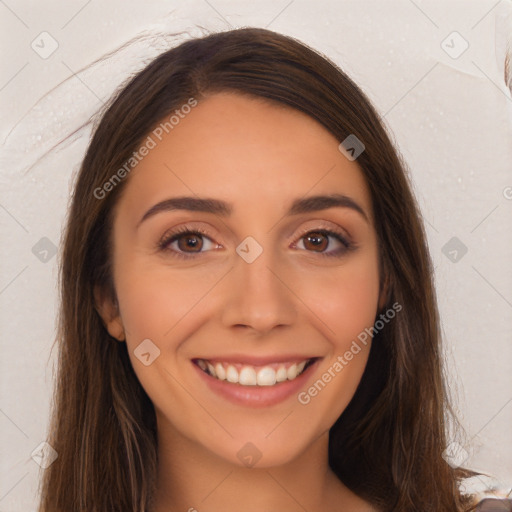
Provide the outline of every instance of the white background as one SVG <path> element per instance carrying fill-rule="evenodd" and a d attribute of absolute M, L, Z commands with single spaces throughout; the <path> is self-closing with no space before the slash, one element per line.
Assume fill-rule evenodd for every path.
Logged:
<path fill-rule="evenodd" d="M 122 49 L 118 49 L 137 35 L 188 31 L 189 36 L 201 36 L 200 26 L 212 32 L 243 26 L 261 26 L 296 37 L 333 59 L 362 87 L 381 113 L 410 170 L 426 224 L 428 239 L 436 270 L 436 282 L 442 320 L 450 388 L 467 435 L 465 447 L 470 456 L 464 465 L 493 474 L 505 485 L 512 483 L 512 98 L 504 80 L 505 43 L 512 31 L 512 2 L 508 0 L 423 1 L 419 0 L 339 1 L 276 0 L 259 2 L 222 0 L 170 1 L 75 0 L 66 2 L 0 0 L 1 31 L 3 46 L 0 86 L 2 144 L 0 186 L 1 265 L 0 270 L 1 380 L 0 403 L 0 511 L 9 512 L 35 510 L 40 467 L 31 458 L 32 451 L 45 439 L 54 373 L 55 350 L 50 352 L 55 335 L 57 256 L 42 262 L 32 248 L 44 237 L 58 247 L 72 182 L 91 133 L 87 128 L 37 162 L 53 145 L 78 128 L 106 101 L 116 86 L 173 41 L 139 39 Z M 455 236 L 468 250 L 456 263 L 450 260 L 441 250 Z M 57 43 L 56 51 L 44 59 L 30 45 L 47 52 Z M 456 59 L 447 54 L 462 50 L 465 39 L 470 47 Z"/>

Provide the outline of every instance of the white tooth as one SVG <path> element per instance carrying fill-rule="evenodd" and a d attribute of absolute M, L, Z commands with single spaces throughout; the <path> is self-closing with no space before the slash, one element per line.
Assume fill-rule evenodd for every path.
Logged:
<path fill-rule="evenodd" d="M 215 370 L 217 378 L 221 380 L 226 380 L 226 371 L 221 363 L 217 363 L 215 366 Z"/>
<path fill-rule="evenodd" d="M 226 369 L 222 363 L 216 363 L 215 366 L 207 360 L 198 360 L 197 363 L 203 369 L 207 369 L 208 373 L 220 380 L 226 380 L 231 383 L 237 383 L 247 386 L 272 386 L 278 383 L 288 380 L 294 380 L 298 375 L 302 373 L 308 361 L 303 361 L 299 364 L 293 363 L 287 370 L 285 365 L 280 365 L 276 371 L 270 366 L 262 367 L 257 373 L 255 368 L 251 366 L 244 366 L 239 373 L 235 366 L 228 364 Z"/>
<path fill-rule="evenodd" d="M 282 382 L 287 380 L 287 371 L 285 367 L 284 366 L 280 366 L 277 371 L 276 374 L 276 381 L 278 382 Z"/>
<path fill-rule="evenodd" d="M 207 366 L 210 374 L 211 376 L 216 377 L 216 374 L 214 366 L 211 363 L 207 362 Z"/>
<path fill-rule="evenodd" d="M 294 362 L 288 369 L 287 372 L 287 376 L 288 380 L 293 380 L 297 375 L 297 366 Z"/>
<path fill-rule="evenodd" d="M 263 367 L 257 374 L 257 384 L 260 386 L 273 386 L 276 382 L 276 373 L 274 369 L 270 367 Z"/>
<path fill-rule="evenodd" d="M 206 370 L 207 369 L 207 365 L 204 360 L 199 359 L 197 362 L 197 364 L 202 370 Z"/>
<path fill-rule="evenodd" d="M 239 377 L 239 384 L 249 386 L 256 385 L 257 383 L 256 373 L 253 367 L 244 366 L 240 372 Z"/>
<path fill-rule="evenodd" d="M 234 383 L 238 383 L 239 379 L 239 377 L 238 372 L 234 366 L 230 365 L 228 365 L 226 372 L 226 377 L 229 382 Z"/>

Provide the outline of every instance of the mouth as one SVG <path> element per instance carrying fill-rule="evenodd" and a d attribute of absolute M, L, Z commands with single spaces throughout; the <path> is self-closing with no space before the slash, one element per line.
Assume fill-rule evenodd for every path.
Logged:
<path fill-rule="evenodd" d="M 239 406 L 256 408 L 276 406 L 281 403 L 293 399 L 304 388 L 323 358 L 319 357 L 296 356 L 270 357 L 253 357 L 238 356 L 234 357 L 220 357 L 216 359 L 194 358 L 191 362 L 206 389 L 214 395 Z"/>
<path fill-rule="evenodd" d="M 243 363 L 238 363 L 215 360 L 199 359 L 194 359 L 193 363 L 200 368 L 203 372 L 217 380 L 228 383 L 251 387 L 267 387 L 278 386 L 284 382 L 293 381 L 305 372 L 318 358 L 312 358 L 302 359 L 284 362 L 276 362 L 263 365 L 254 365 Z"/>

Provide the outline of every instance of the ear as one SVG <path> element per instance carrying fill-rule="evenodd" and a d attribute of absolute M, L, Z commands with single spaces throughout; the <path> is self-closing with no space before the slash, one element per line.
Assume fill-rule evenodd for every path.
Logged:
<path fill-rule="evenodd" d="M 105 326 L 110 335 L 120 341 L 125 341 L 126 337 L 117 302 L 112 293 L 109 293 L 103 288 L 97 285 L 94 288 L 95 308 L 102 319 Z"/>

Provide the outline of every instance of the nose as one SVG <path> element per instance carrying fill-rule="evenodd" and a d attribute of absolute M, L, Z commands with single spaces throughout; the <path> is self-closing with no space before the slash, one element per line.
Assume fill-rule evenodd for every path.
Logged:
<path fill-rule="evenodd" d="M 240 257 L 235 260 L 235 266 L 229 274 L 229 278 L 225 285 L 225 298 L 223 302 L 222 321 L 223 325 L 229 328 L 236 327 L 245 327 L 264 335 L 279 326 L 289 326 L 293 324 L 297 314 L 297 300 L 291 288 L 289 273 L 271 257 L 271 251 L 264 250 L 260 256 L 250 264 Z"/>

